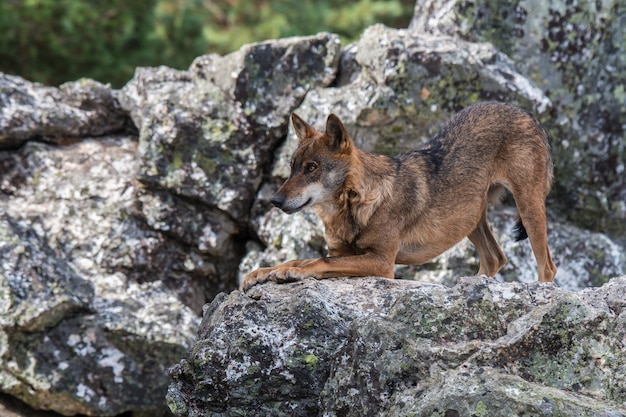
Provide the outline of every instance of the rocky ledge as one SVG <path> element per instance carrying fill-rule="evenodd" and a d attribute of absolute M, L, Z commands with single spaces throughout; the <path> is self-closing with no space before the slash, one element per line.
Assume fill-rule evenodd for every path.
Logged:
<path fill-rule="evenodd" d="M 574 293 L 550 284 L 502 283 L 492 279 L 476 277 L 461 278 L 454 287 L 403 280 L 390 280 L 372 277 L 357 279 L 309 280 L 285 285 L 267 284 L 243 293 L 222 294 L 206 307 L 197 343 L 180 363 L 169 370 L 174 381 L 167 395 L 170 408 L 176 416 L 501 416 L 626 416 L 626 275 L 597 288 Z"/>

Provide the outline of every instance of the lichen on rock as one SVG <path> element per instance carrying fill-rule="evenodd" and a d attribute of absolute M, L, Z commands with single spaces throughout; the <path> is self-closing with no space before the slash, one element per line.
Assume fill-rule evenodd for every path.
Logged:
<path fill-rule="evenodd" d="M 121 108 L 110 87 L 89 79 L 83 79 L 63 84 L 60 88 L 50 87 L 27 81 L 20 77 L 0 72 L 0 149 L 18 147 L 30 139 L 41 139 L 52 142 L 65 142 L 69 140 L 77 140 L 86 136 L 100 136 L 132 129 L 127 116 Z"/>
<path fill-rule="evenodd" d="M 218 297 L 206 309 L 196 345 L 181 362 L 169 371 L 173 381 L 168 393 L 168 404 L 176 416 L 287 415 L 295 416 L 442 415 L 453 409 L 460 415 L 510 416 L 525 413 L 542 416 L 563 415 L 625 415 L 626 387 L 624 383 L 624 303 L 609 295 L 624 292 L 626 277 L 615 278 L 605 286 L 575 294 L 550 284 L 500 283 L 490 278 L 462 278 L 454 287 L 379 278 L 334 279 L 255 287 L 246 295 L 236 292 Z"/>
<path fill-rule="evenodd" d="M 133 186 L 130 173 L 136 168 L 134 153 L 137 141 L 131 137 L 109 137 L 86 140 L 64 148 L 31 142 L 14 152 L 0 152 L 0 164 L 3 168 L 0 178 L 0 325 L 0 389 L 39 409 L 51 409 L 66 415 L 117 415 L 130 410 L 160 414 L 164 408 L 163 396 L 167 385 L 165 369 L 192 344 L 198 319 L 192 308 L 200 309 L 205 297 L 197 298 L 201 288 L 190 279 L 172 279 L 176 264 L 161 255 L 189 257 L 176 246 L 148 228 L 131 214 L 138 189 Z M 150 267 L 161 271 L 150 278 L 144 274 Z M 143 279 L 136 280 L 141 269 Z"/>

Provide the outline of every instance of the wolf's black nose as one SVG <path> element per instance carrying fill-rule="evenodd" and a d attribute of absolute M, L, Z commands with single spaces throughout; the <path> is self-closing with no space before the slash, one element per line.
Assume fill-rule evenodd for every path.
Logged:
<path fill-rule="evenodd" d="M 281 195 L 277 194 L 272 197 L 271 202 L 274 206 L 281 209 L 285 201 L 285 197 Z"/>

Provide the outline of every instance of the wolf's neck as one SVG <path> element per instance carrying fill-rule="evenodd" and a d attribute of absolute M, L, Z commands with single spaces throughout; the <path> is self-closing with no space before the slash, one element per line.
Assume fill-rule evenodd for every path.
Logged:
<path fill-rule="evenodd" d="M 358 150 L 356 154 L 351 155 L 351 160 L 344 184 L 335 196 L 332 202 L 317 205 L 315 209 L 325 226 L 327 238 L 352 244 L 359 234 L 361 230 L 367 226 L 371 218 L 383 202 L 391 198 L 395 169 L 390 158 L 378 155 L 371 154 Z"/>
<path fill-rule="evenodd" d="M 352 159 L 342 191 L 343 195 L 338 199 L 345 207 L 349 208 L 354 219 L 358 226 L 365 227 L 374 213 L 383 202 L 391 197 L 393 184 L 393 169 L 390 165 L 390 158 L 380 155 L 371 154 L 363 151 L 357 150 Z"/>

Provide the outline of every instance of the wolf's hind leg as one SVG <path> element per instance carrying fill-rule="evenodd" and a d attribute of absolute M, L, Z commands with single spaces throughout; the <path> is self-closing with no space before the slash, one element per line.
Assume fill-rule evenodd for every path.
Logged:
<path fill-rule="evenodd" d="M 480 265 L 478 275 L 485 275 L 492 277 L 506 264 L 507 259 L 494 237 L 488 225 L 486 215 L 486 209 L 485 209 L 477 226 L 468 236 L 469 240 L 474 244 L 479 255 Z"/>
<path fill-rule="evenodd" d="M 543 194 L 537 193 L 534 199 L 531 195 L 527 198 L 514 196 L 517 204 L 520 217 L 529 238 L 538 266 L 538 275 L 539 281 L 548 282 L 553 282 L 557 269 L 553 262 L 548 245 L 547 235 L 546 212 Z"/>

